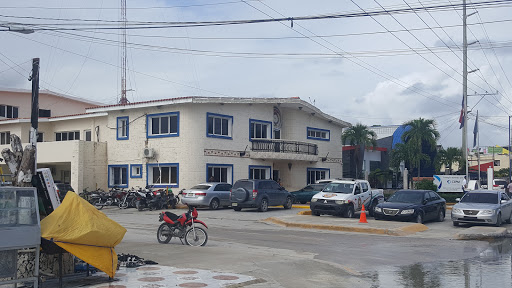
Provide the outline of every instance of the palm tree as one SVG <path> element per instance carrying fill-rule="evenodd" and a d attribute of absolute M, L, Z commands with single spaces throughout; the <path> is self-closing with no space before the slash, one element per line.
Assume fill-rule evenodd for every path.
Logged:
<path fill-rule="evenodd" d="M 362 124 L 358 123 L 356 125 L 346 129 L 342 135 L 342 143 L 344 144 L 349 143 L 349 145 L 356 146 L 355 153 L 354 153 L 356 164 L 356 178 L 360 178 L 359 177 L 362 167 L 359 167 L 359 163 L 361 158 L 360 150 L 366 146 L 376 147 L 376 133 L 373 131 L 368 129 L 368 127 Z"/>
<path fill-rule="evenodd" d="M 452 166 L 454 163 L 458 163 L 460 167 L 461 166 L 462 154 L 462 152 L 460 148 L 452 147 L 448 147 L 446 150 L 442 148 L 439 152 L 439 155 L 440 163 L 446 165 L 444 166 L 448 169 L 450 176 L 452 173 Z"/>
<path fill-rule="evenodd" d="M 411 159 L 411 163 L 418 168 L 418 178 L 420 175 L 420 164 L 426 160 L 427 155 L 423 154 L 423 145 L 428 144 L 431 149 L 435 149 L 437 141 L 440 136 L 439 132 L 435 129 L 435 121 L 432 119 L 425 119 L 421 118 L 409 121 L 404 124 L 406 126 L 410 126 L 411 129 L 403 133 L 402 138 L 403 142 L 407 145 L 412 147 L 415 152 L 415 156 Z"/>
<path fill-rule="evenodd" d="M 399 168 L 400 162 L 404 161 L 406 167 L 410 169 L 419 168 L 421 162 L 430 161 L 428 155 L 421 153 L 417 153 L 416 147 L 410 144 L 406 143 L 397 143 L 391 154 L 391 165 L 397 169 Z M 408 186 L 411 187 L 413 186 Z"/>

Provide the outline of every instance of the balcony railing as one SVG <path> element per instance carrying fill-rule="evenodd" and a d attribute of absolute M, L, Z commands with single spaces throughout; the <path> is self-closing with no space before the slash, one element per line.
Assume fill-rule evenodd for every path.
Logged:
<path fill-rule="evenodd" d="M 252 151 L 257 152 L 265 152 L 288 153 L 300 154 L 313 155 L 318 155 L 318 146 L 315 144 L 294 141 L 282 140 L 257 139 L 259 140 L 252 139 Z"/>

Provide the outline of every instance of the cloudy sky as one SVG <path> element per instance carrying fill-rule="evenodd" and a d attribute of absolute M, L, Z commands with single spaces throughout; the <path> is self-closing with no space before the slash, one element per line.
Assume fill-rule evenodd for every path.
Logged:
<path fill-rule="evenodd" d="M 323 111 L 352 124 L 379 125 L 400 124 L 419 117 L 435 119 L 443 147 L 461 146 L 461 132 L 458 121 L 462 98 L 462 18 L 461 1 L 448 0 L 366 1 L 229 0 L 177 1 L 127 0 L 128 90 L 128 98 L 131 102 L 187 96 L 276 97 L 298 97 L 315 105 Z M 121 58 L 119 21 L 121 1 L 92 0 L 88 1 L 0 1 L 0 62 L 0 87 L 31 89 L 27 80 L 31 67 L 31 58 L 41 58 L 40 82 L 42 88 L 107 104 L 116 103 L 120 96 L 120 68 Z M 468 76 L 469 143 L 471 143 L 475 116 L 478 109 L 480 120 L 480 146 L 506 145 L 508 141 L 508 122 L 512 104 L 512 41 L 510 34 L 512 26 L 512 1 L 468 0 L 468 13 L 479 12 L 468 18 L 468 42 L 479 41 L 468 48 L 468 71 L 479 69 Z M 380 12 L 372 17 L 303 20 L 229 25 L 209 25 L 196 27 L 169 23 L 238 20 L 248 20 L 359 13 L 364 12 Z M 388 15 L 386 11 L 400 9 L 429 7 L 433 6 L 442 8 Z M 35 33 L 24 34 L 5 31 L 9 27 L 34 27 Z M 141 24 L 145 24 L 145 29 L 132 29 Z"/>

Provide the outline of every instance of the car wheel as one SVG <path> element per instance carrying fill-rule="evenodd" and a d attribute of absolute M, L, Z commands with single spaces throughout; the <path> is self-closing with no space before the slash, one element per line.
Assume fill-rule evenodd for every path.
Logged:
<path fill-rule="evenodd" d="M 345 215 L 343 215 L 347 218 L 353 218 L 355 213 L 354 212 L 354 207 L 351 205 L 350 205 L 345 212 Z"/>
<path fill-rule="evenodd" d="M 240 207 L 233 207 L 234 211 L 240 211 L 243 209 Z"/>
<path fill-rule="evenodd" d="M 247 189 L 243 188 L 238 188 L 234 190 L 232 196 L 238 203 L 246 201 L 249 197 L 249 192 Z"/>
<path fill-rule="evenodd" d="M 439 211 L 437 219 L 438 222 L 443 222 L 445 218 L 445 211 L 444 213 L 443 209 L 444 211 L 443 206 Z"/>
<path fill-rule="evenodd" d="M 219 208 L 220 204 L 218 199 L 216 198 L 214 198 L 210 203 L 209 208 L 212 210 L 217 210 Z"/>
<path fill-rule="evenodd" d="M 381 217 L 374 214 L 374 216 L 373 216 L 375 220 L 381 220 L 382 218 Z"/>
<path fill-rule="evenodd" d="M 496 227 L 500 227 L 502 224 L 501 214 L 502 213 L 498 214 L 497 219 L 495 225 Z"/>
<path fill-rule="evenodd" d="M 261 201 L 260 206 L 259 204 L 258 211 L 261 212 L 266 212 L 268 209 L 268 200 L 265 198 L 264 197 Z"/>
<path fill-rule="evenodd" d="M 368 210 L 369 212 L 369 216 L 372 217 L 374 216 L 374 210 L 377 204 L 377 202 L 375 201 L 373 201 Z"/>
<path fill-rule="evenodd" d="M 288 196 L 284 205 L 283 204 L 284 209 L 291 209 L 292 207 L 292 199 L 289 197 Z"/>
<path fill-rule="evenodd" d="M 422 224 L 424 223 L 424 218 L 422 213 L 420 212 L 419 211 L 415 219 L 416 224 L 417 223 Z"/>
<path fill-rule="evenodd" d="M 456 221 L 453 221 L 453 226 L 457 226 L 455 227 L 459 226 L 460 223 Z"/>
<path fill-rule="evenodd" d="M 312 215 L 316 216 L 320 216 L 321 215 L 320 212 L 316 211 L 317 210 L 312 210 Z"/>

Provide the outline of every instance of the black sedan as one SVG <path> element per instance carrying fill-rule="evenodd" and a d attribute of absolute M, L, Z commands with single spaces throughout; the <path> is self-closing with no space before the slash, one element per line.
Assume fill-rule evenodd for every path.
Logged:
<path fill-rule="evenodd" d="M 322 189 L 326 186 L 327 182 L 322 184 L 312 184 L 305 187 L 297 191 L 289 192 L 293 195 L 294 199 L 294 202 L 304 204 L 311 201 L 311 198 L 316 194 L 322 191 Z"/>
<path fill-rule="evenodd" d="M 374 217 L 376 220 L 385 219 L 391 220 L 412 221 L 419 223 L 423 223 L 429 220 L 444 221 L 446 210 L 446 203 L 445 199 L 440 197 L 437 193 L 427 190 L 399 190 L 392 195 L 386 202 L 377 205 L 374 210 Z"/>

